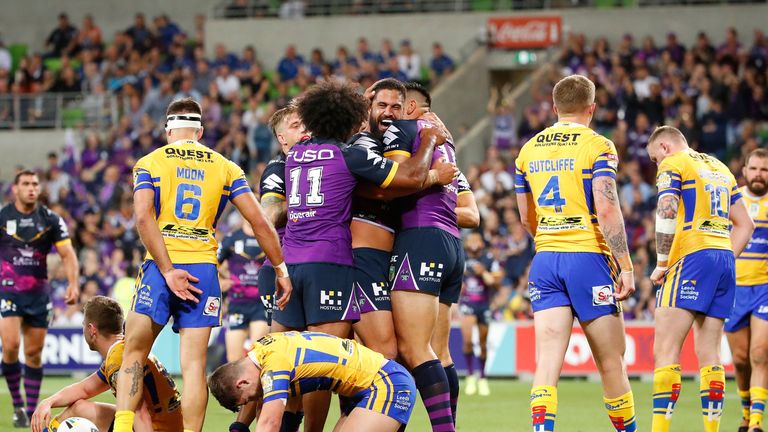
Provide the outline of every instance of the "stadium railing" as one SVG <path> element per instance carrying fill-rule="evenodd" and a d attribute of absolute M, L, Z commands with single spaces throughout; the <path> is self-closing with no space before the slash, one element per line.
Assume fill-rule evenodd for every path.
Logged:
<path fill-rule="evenodd" d="M 37 94 L 6 94 L 0 95 L 0 130 L 53 128 L 57 129 L 82 126 L 87 127 L 105 128 L 116 123 L 119 110 L 116 96 L 109 94 L 54 93 L 41 93 Z"/>
<path fill-rule="evenodd" d="M 598 8 L 697 5 L 760 3 L 766 3 L 768 0 L 391 0 L 387 1 L 373 0 L 313 0 L 304 2 L 304 16 L 354 15 L 404 13 L 447 12 L 466 12 L 470 11 L 481 12 L 567 8 Z M 214 18 L 278 17 L 280 13 L 281 2 L 273 0 L 248 0 L 242 5 L 236 5 L 234 0 L 222 0 L 213 8 Z"/>

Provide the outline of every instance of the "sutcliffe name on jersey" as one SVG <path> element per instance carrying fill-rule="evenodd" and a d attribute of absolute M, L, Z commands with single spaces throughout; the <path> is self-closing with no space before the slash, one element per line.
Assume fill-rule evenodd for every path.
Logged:
<path fill-rule="evenodd" d="M 529 163 L 529 174 L 540 172 L 575 171 L 575 158 L 563 158 L 561 159 L 556 159 L 534 160 Z"/>

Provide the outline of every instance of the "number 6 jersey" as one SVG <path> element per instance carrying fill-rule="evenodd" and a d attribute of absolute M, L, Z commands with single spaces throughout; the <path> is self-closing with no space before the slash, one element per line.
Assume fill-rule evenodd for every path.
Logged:
<path fill-rule="evenodd" d="M 593 179 L 603 176 L 615 178 L 619 159 L 612 142 L 582 124 L 559 122 L 534 136 L 522 148 L 515 162 L 515 189 L 518 194 L 528 193 L 532 195 L 535 206 L 537 221 L 535 244 L 537 251 L 610 253 L 599 227 L 595 211 L 592 189 Z"/>
<path fill-rule="evenodd" d="M 141 158 L 136 164 L 133 171 L 134 183 L 134 192 L 143 189 L 154 189 L 154 199 L 155 215 L 172 262 L 176 264 L 218 263 L 216 254 L 218 246 L 214 236 L 217 223 L 228 201 L 243 193 L 252 192 L 241 168 L 218 153 L 192 140 L 181 140 L 162 147 Z M 147 259 L 153 258 L 147 254 Z"/>
<path fill-rule="evenodd" d="M 351 146 L 320 138 L 313 138 L 295 145 L 287 155 L 285 171 L 288 219 L 284 241 L 284 252 L 287 264 L 312 263 L 332 263 L 353 266 L 350 229 L 352 196 L 358 177 L 386 188 L 395 176 L 398 164 L 362 146 Z"/>

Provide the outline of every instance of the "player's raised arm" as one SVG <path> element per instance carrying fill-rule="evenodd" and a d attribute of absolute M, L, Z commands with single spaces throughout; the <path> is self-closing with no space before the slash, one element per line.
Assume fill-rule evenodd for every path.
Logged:
<path fill-rule="evenodd" d="M 736 192 L 731 199 L 731 205 L 729 214 L 729 218 L 733 225 L 731 233 L 731 240 L 734 256 L 739 257 L 742 252 L 746 247 L 750 240 L 755 228 L 755 224 L 748 212 L 740 193 Z"/>
<path fill-rule="evenodd" d="M 611 169 L 595 168 L 593 176 L 592 191 L 598 223 L 608 246 L 619 264 L 621 271 L 621 278 L 615 296 L 617 300 L 621 301 L 630 297 L 635 291 L 632 261 L 629 253 L 623 216 L 618 198 L 615 176 L 615 166 Z M 600 176 L 601 171 L 605 174 Z M 610 157 L 615 157 L 615 153 Z"/>

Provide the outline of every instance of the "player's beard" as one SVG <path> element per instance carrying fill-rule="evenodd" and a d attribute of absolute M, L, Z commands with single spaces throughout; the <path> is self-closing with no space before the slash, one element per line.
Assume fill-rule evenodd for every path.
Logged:
<path fill-rule="evenodd" d="M 764 180 L 760 179 L 755 179 L 747 183 L 747 188 L 749 189 L 750 193 L 756 196 L 761 196 L 768 192 L 768 186 Z"/>
<path fill-rule="evenodd" d="M 383 115 L 376 119 L 372 117 L 369 118 L 369 129 L 377 138 L 382 139 L 383 135 L 386 130 L 392 123 L 396 119 L 393 117 L 386 117 Z"/>

